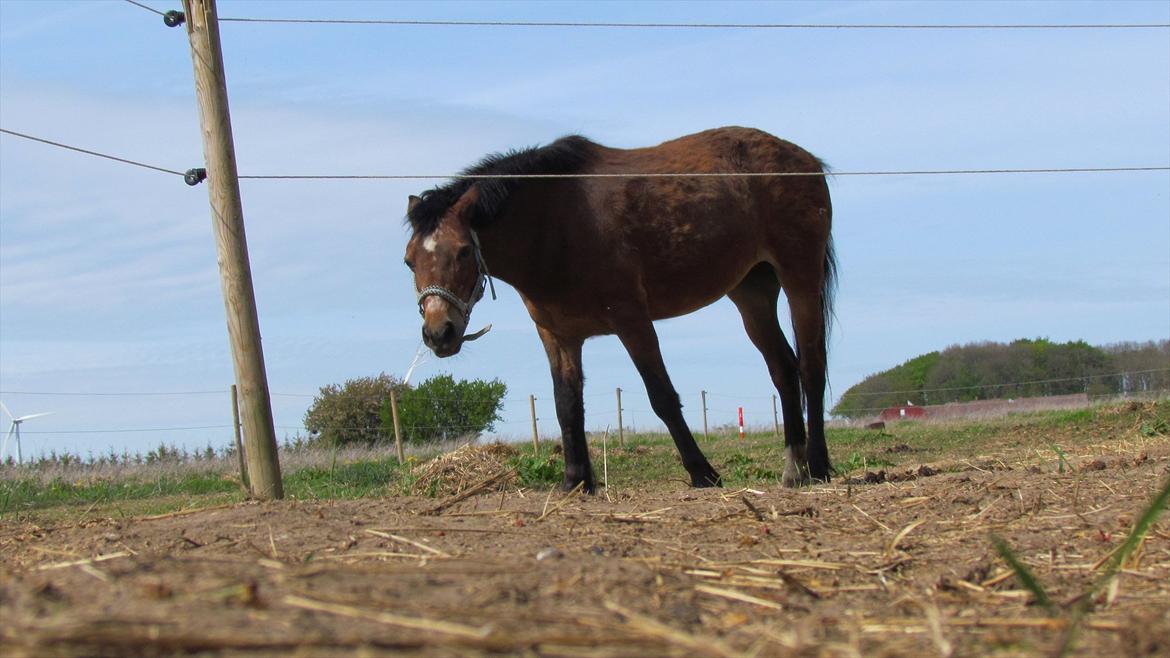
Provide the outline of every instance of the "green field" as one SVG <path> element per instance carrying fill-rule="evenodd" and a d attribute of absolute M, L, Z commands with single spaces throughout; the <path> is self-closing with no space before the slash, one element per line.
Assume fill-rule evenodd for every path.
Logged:
<path fill-rule="evenodd" d="M 829 449 L 840 479 L 883 470 L 892 473 L 930 463 L 935 470 L 957 469 L 1008 450 L 1025 461 L 1064 468 L 1067 455 L 1106 440 L 1140 442 L 1170 435 L 1170 400 L 1102 406 L 1078 410 L 1014 415 L 984 420 L 940 423 L 922 422 L 893 423 L 882 430 L 836 428 L 828 430 Z M 70 517 L 81 515 L 127 517 L 237 502 L 246 499 L 230 459 L 98 468 L 74 461 L 70 463 L 0 468 L 0 519 Z M 284 456 L 284 487 L 288 499 L 319 500 L 389 497 L 410 494 L 415 478 L 412 469 L 429 458 L 425 453 L 399 465 L 390 446 L 353 456 L 324 450 L 302 450 L 294 457 Z M 603 456 L 601 435 L 590 436 L 598 482 L 603 479 L 603 463 L 607 465 L 610 489 L 681 487 L 685 476 L 669 437 L 662 434 L 627 434 L 623 448 L 609 435 Z M 727 488 L 772 486 L 778 484 L 784 466 L 782 441 L 769 432 L 758 432 L 741 439 L 732 434 L 699 438 L 702 448 L 722 475 Z M 538 457 L 529 443 L 514 444 L 519 452 L 508 464 L 517 468 L 520 487 L 549 489 L 560 483 L 562 467 L 555 442 L 544 442 Z"/>

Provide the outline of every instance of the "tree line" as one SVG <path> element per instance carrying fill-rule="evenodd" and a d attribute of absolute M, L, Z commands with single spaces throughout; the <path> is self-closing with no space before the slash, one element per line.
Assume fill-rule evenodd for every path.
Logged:
<path fill-rule="evenodd" d="M 834 415 L 852 418 L 872 415 L 887 407 L 902 404 L 928 405 L 988 399 L 1001 399 L 1082 393 L 1093 395 L 1118 395 L 1151 393 L 1170 390 L 1170 340 L 1118 343 L 1095 347 L 1083 341 L 1058 343 L 1039 338 L 1015 340 L 1009 343 L 981 342 L 955 346 L 921 355 L 893 368 L 870 376 L 846 391 L 832 411 Z"/>

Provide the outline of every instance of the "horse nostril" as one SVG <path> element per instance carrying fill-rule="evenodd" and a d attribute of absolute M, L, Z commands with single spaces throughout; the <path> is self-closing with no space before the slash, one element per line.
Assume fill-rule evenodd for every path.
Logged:
<path fill-rule="evenodd" d="M 449 321 L 444 323 L 442 332 L 437 340 L 441 344 L 449 344 L 455 339 L 455 328 L 453 323 Z"/>
<path fill-rule="evenodd" d="M 424 326 L 422 330 L 423 338 L 425 342 L 432 346 L 445 346 L 451 344 L 456 337 L 456 330 L 454 324 L 446 320 L 439 330 L 435 330 Z"/>

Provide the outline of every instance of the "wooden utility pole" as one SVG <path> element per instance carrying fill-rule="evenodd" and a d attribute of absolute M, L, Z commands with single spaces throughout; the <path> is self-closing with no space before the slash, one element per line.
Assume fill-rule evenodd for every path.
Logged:
<path fill-rule="evenodd" d="M 405 461 L 404 453 L 401 441 L 401 436 L 399 416 L 397 402 L 397 391 L 391 387 L 390 398 L 390 403 L 397 458 L 400 465 Z"/>
<path fill-rule="evenodd" d="M 701 391 L 704 438 L 709 439 L 708 432 L 708 421 L 707 414 L 708 410 L 707 405 L 707 391 Z"/>
<path fill-rule="evenodd" d="M 241 438 L 241 429 L 237 388 L 236 384 L 231 384 L 230 391 L 232 410 L 235 445 L 238 459 L 241 479 L 241 484 L 246 493 L 250 493 L 251 490 L 247 473 L 244 450 Z"/>
<path fill-rule="evenodd" d="M 532 438 L 534 449 L 534 455 L 538 457 L 540 452 L 536 413 L 535 408 L 535 396 L 530 394 L 530 410 L 532 425 Z"/>
<path fill-rule="evenodd" d="M 622 390 L 620 387 L 616 389 L 617 411 L 618 430 L 619 438 L 619 445 L 624 449 L 624 430 L 622 418 L 622 407 L 621 396 Z"/>
<path fill-rule="evenodd" d="M 283 492 L 257 313 L 248 256 L 239 188 L 215 0 L 183 0 L 192 58 L 206 164 L 213 225 L 236 379 L 239 386 L 246 452 L 253 496 L 263 500 L 283 498 Z"/>

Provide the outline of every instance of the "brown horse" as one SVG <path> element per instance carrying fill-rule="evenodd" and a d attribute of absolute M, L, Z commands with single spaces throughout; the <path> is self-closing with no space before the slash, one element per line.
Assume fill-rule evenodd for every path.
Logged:
<path fill-rule="evenodd" d="M 516 288 L 536 325 L 550 363 L 565 458 L 564 487 L 595 488 L 584 429 L 582 344 L 589 337 L 616 333 L 642 376 L 654 411 L 668 428 L 694 487 L 720 486 L 720 477 L 701 452 L 685 422 L 678 397 L 664 366 L 653 321 L 689 313 L 728 296 L 739 310 L 749 338 L 762 354 L 782 401 L 787 463 L 782 481 L 789 486 L 829 479 L 831 468 L 824 436 L 823 401 L 826 379 L 826 339 L 832 307 L 836 266 L 830 233 L 831 207 L 823 163 L 805 150 L 758 130 L 730 126 L 687 136 L 654 147 L 626 150 L 605 147 L 575 135 L 541 147 L 488 156 L 454 181 L 410 198 L 406 219 L 414 232 L 406 247 L 406 264 L 414 273 L 424 341 L 440 358 L 458 353 L 465 339 L 470 313 L 492 274 Z M 795 331 L 796 353 L 785 338 L 776 316 L 780 289 L 785 290 Z M 801 413 L 807 405 L 808 435 Z"/>

